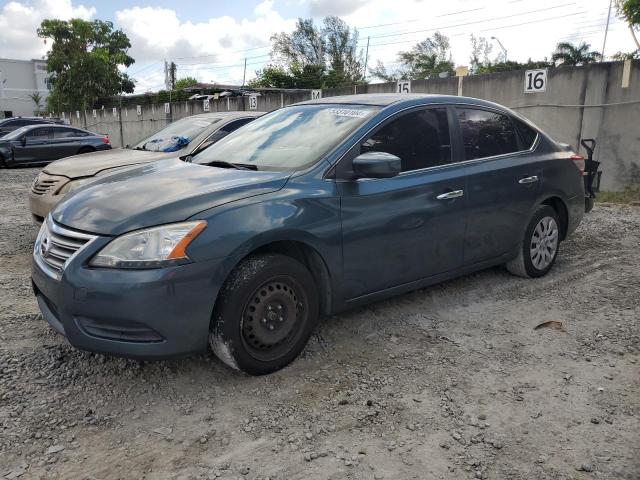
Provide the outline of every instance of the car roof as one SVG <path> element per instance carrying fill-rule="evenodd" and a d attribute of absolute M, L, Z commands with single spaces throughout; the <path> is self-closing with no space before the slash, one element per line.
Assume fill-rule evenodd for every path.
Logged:
<path fill-rule="evenodd" d="M 297 103 L 293 105 L 323 104 L 368 105 L 385 107 L 395 104 L 402 104 L 402 103 L 419 105 L 424 104 L 440 104 L 444 103 L 459 104 L 469 104 L 504 109 L 505 107 L 488 101 L 469 97 L 449 95 L 431 94 L 409 94 L 387 93 L 379 93 L 377 94 L 363 94 L 326 97 Z"/>
<path fill-rule="evenodd" d="M 193 116 L 183 117 L 184 118 L 205 118 L 210 119 L 215 118 L 219 118 L 223 120 L 229 120 L 237 118 L 255 117 L 256 118 L 265 114 L 267 112 L 253 111 L 229 111 L 225 112 L 214 112 L 192 115 Z"/>
<path fill-rule="evenodd" d="M 0 123 L 2 123 L 15 120 L 19 120 L 36 121 L 51 122 L 60 121 L 57 119 L 42 117 L 26 117 L 16 116 L 14 117 L 9 117 L 0 119 Z"/>
<path fill-rule="evenodd" d="M 99 135 L 95 133 L 82 128 L 77 126 L 64 124 L 34 124 L 32 125 L 28 125 L 21 127 L 25 131 L 29 131 L 38 128 L 50 128 L 57 129 L 66 128 L 70 128 L 92 134 L 93 135 Z"/>

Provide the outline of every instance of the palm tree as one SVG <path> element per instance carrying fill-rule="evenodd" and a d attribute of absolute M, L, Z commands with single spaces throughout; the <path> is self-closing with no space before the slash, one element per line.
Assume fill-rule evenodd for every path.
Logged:
<path fill-rule="evenodd" d="M 37 91 L 33 93 L 29 95 L 29 96 L 34 103 L 35 103 L 36 107 L 37 114 L 39 114 L 41 110 L 42 106 L 41 107 L 42 101 L 42 95 L 38 92 Z"/>
<path fill-rule="evenodd" d="M 582 41 L 578 46 L 568 42 L 561 42 L 556 45 L 556 50 L 552 55 L 552 60 L 555 65 L 582 65 L 597 62 L 602 56 L 596 51 L 590 50 L 590 45 Z"/>
<path fill-rule="evenodd" d="M 616 6 L 619 16 L 623 18 L 628 24 L 629 29 L 638 50 L 640 51 L 640 42 L 635 33 L 635 29 L 640 29 L 640 0 L 616 0 Z"/>

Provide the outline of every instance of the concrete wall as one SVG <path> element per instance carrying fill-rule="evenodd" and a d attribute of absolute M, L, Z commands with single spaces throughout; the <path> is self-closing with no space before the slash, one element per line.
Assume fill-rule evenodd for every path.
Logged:
<path fill-rule="evenodd" d="M 629 63 L 630 73 L 628 86 L 623 87 L 624 62 L 609 62 L 580 67 L 549 68 L 546 91 L 539 93 L 524 93 L 525 71 L 520 71 L 495 74 L 411 81 L 411 92 L 418 93 L 461 95 L 493 101 L 511 108 L 528 118 L 556 139 L 572 145 L 584 154 L 579 142 L 580 138 L 596 138 L 598 142 L 595 157 L 602 162 L 603 176 L 602 188 L 608 190 L 621 189 L 628 185 L 640 183 L 640 60 Z M 87 129 L 110 135 L 113 146 L 132 144 L 164 126 L 171 120 L 202 112 L 202 102 L 183 102 L 173 104 L 172 115 L 165 115 L 163 105 L 144 106 L 139 117 L 135 108 L 124 109 L 121 113 L 124 142 L 120 137 L 120 117 L 114 118 L 110 110 L 98 111 L 95 120 L 91 111 L 87 112 Z M 258 97 L 258 111 L 268 111 L 311 98 L 311 91 L 292 94 L 271 94 Z M 359 93 L 388 93 L 397 91 L 395 82 L 323 90 L 323 97 Z M 249 109 L 247 96 L 210 101 L 210 111 L 243 110 Z M 77 119 L 74 112 L 71 118 L 73 124 L 84 126 L 83 118 Z"/>

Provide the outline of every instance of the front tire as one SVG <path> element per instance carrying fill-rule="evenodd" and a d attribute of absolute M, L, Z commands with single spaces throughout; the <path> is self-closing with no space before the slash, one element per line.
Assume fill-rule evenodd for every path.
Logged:
<path fill-rule="evenodd" d="M 547 205 L 540 205 L 534 213 L 526 229 L 519 251 L 518 256 L 506 264 L 507 269 L 513 274 L 521 277 L 536 278 L 545 275 L 552 267 L 557 257 L 560 243 L 560 222 L 557 212 L 551 207 Z"/>
<path fill-rule="evenodd" d="M 215 306 L 209 336 L 209 343 L 216 356 L 230 367 L 254 375 L 270 374 L 291 363 L 302 351 L 318 322 L 319 302 L 315 281 L 305 266 L 290 257 L 276 254 L 253 255 L 242 261 L 232 272 L 222 288 Z"/>

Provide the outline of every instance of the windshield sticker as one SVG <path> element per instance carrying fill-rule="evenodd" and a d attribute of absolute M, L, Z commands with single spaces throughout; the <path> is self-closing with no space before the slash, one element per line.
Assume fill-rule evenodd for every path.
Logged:
<path fill-rule="evenodd" d="M 346 117 L 358 118 L 362 118 L 366 117 L 369 113 L 369 111 L 356 109 L 342 108 L 330 108 L 329 111 L 333 114 L 337 116 Z"/>

